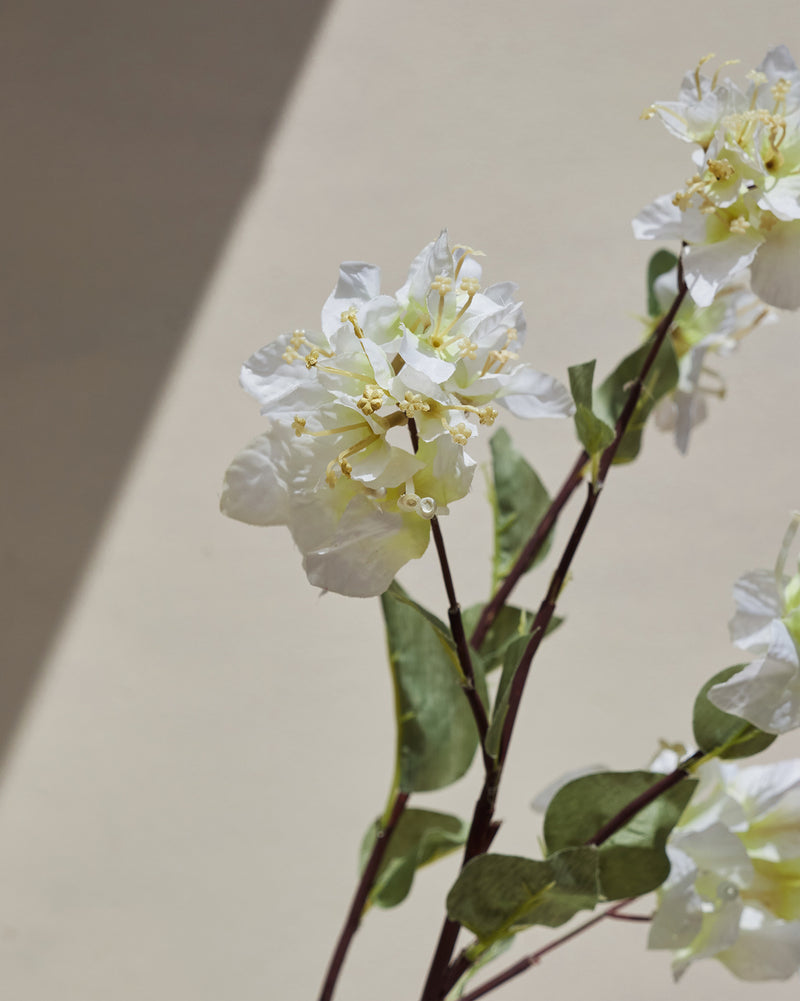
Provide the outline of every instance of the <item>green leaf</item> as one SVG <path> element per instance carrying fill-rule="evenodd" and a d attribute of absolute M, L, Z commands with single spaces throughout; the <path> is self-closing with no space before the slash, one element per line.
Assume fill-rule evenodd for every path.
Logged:
<path fill-rule="evenodd" d="M 594 456 L 608 447 L 614 439 L 615 431 L 593 412 L 593 397 L 592 384 L 596 361 L 592 361 L 568 368 L 571 392 L 576 403 L 575 424 L 577 436 L 583 447 L 590 456 Z"/>
<path fill-rule="evenodd" d="M 507 647 L 516 638 L 529 632 L 535 618 L 534 612 L 507 605 L 500 609 L 485 637 L 480 650 L 485 672 L 488 673 L 502 666 Z M 483 604 L 476 604 L 462 611 L 462 617 L 466 633 L 468 637 L 472 634 L 483 610 Z M 563 622 L 563 618 L 555 616 L 551 620 L 547 632 L 551 632 Z"/>
<path fill-rule="evenodd" d="M 447 626 L 416 603 L 394 582 L 381 599 L 387 634 L 390 665 L 394 684 L 397 727 L 397 757 L 396 768 L 400 790 L 406 792 L 430 791 L 450 785 L 462 776 L 469 767 L 478 743 L 478 735 L 471 709 L 461 686 L 458 658 Z M 488 698 L 479 658 L 473 659 L 478 692 L 486 705 Z"/>
<path fill-rule="evenodd" d="M 577 406 L 582 405 L 591 411 L 592 407 L 592 388 L 596 359 L 582 364 L 569 367 L 568 372 L 571 393 Z"/>
<path fill-rule="evenodd" d="M 495 540 L 493 566 L 493 590 L 509 571 L 551 504 L 550 496 L 535 471 L 514 447 L 506 430 L 502 428 L 491 437 L 490 444 L 492 457 Z M 525 570 L 530 569 L 546 556 L 552 540 L 552 531 L 534 561 Z"/>
<path fill-rule="evenodd" d="M 519 635 L 512 639 L 506 648 L 502 673 L 495 698 L 494 706 L 489 727 L 486 736 L 486 752 L 495 759 L 498 755 L 503 726 L 507 714 L 511 684 L 521 658 L 531 639 L 531 633 L 524 635 Z"/>
<path fill-rule="evenodd" d="M 656 297 L 654 288 L 656 280 L 663 274 L 673 269 L 678 263 L 678 257 L 668 250 L 662 249 L 657 251 L 652 255 L 648 264 L 647 275 L 647 307 L 649 316 L 654 317 L 660 316 L 662 312 Z"/>
<path fill-rule="evenodd" d="M 574 418 L 576 432 L 580 442 L 588 454 L 592 456 L 604 451 L 613 442 L 615 435 L 615 430 L 598 417 L 588 408 L 582 404 L 578 404 Z"/>
<path fill-rule="evenodd" d="M 395 907 L 404 900 L 410 891 L 415 871 L 459 849 L 466 841 L 468 834 L 468 825 L 457 817 L 448 814 L 416 809 L 406 809 L 391 837 L 369 898 L 369 903 L 385 908 Z M 360 867 L 362 872 L 373 847 L 380 824 L 380 818 L 371 825 L 362 841 Z"/>
<path fill-rule="evenodd" d="M 598 850 L 592 847 L 579 847 L 555 854 L 541 862 L 520 857 L 489 854 L 476 857 L 465 866 L 447 897 L 448 916 L 471 930 L 483 944 L 490 944 L 531 925 L 559 926 L 567 921 L 579 911 L 593 908 L 598 898 Z"/>
<path fill-rule="evenodd" d="M 636 458 L 641 448 L 642 434 L 648 418 L 653 408 L 660 399 L 674 389 L 678 381 L 678 366 L 671 339 L 666 337 L 646 378 L 634 413 L 614 458 L 614 463 L 629 462 Z M 632 387 L 639 375 L 651 347 L 649 338 L 640 348 L 626 357 L 598 388 L 595 394 L 594 412 L 609 426 L 615 426 L 629 396 Z"/>
<path fill-rule="evenodd" d="M 600 885 L 604 896 L 611 900 L 641 895 L 658 887 L 668 877 L 670 866 L 665 850 L 667 836 L 679 819 L 696 786 L 696 780 L 684 779 L 641 810 L 598 848 Z M 644 771 L 628 772 L 600 772 L 573 780 L 559 790 L 550 802 L 544 821 L 544 835 L 549 853 L 571 846 L 584 845 L 592 839 L 598 830 L 664 776 Z"/>
<path fill-rule="evenodd" d="M 741 718 L 723 711 L 711 703 L 708 698 L 708 692 L 711 687 L 726 681 L 742 669 L 745 665 L 736 665 L 714 675 L 702 688 L 695 701 L 693 715 L 693 728 L 695 740 L 699 749 L 706 753 L 716 752 L 720 758 L 727 759 L 744 758 L 755 754 L 766 748 L 776 739 L 776 735 L 767 733 Z"/>

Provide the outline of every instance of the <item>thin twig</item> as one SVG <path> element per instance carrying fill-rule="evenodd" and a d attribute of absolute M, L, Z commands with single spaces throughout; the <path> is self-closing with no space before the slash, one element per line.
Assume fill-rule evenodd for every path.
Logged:
<path fill-rule="evenodd" d="M 541 550 L 561 511 L 581 482 L 589 456 L 584 450 L 580 454 L 564 483 L 498 589 L 484 608 L 475 627 L 470 641 L 473 648 L 479 650 L 500 609 L 504 607 L 513 589 Z"/>
<path fill-rule="evenodd" d="M 352 900 L 350 908 L 329 965 L 319 997 L 319 1001 L 331 1001 L 340 972 L 350 945 L 359 925 L 366 903 L 392 835 L 402 815 L 409 797 L 409 793 L 401 792 L 396 795 L 388 821 L 377 833 L 375 842 Z"/>
<path fill-rule="evenodd" d="M 605 919 L 618 916 L 616 912 L 633 902 L 637 898 L 630 898 L 615 904 L 604 912 L 598 915 L 535 952 L 524 957 L 516 963 L 491 979 L 480 987 L 462 996 L 461 1001 L 476 1001 L 539 963 L 542 958 L 547 954 L 596 925 Z"/>
<path fill-rule="evenodd" d="M 602 844 L 628 823 L 637 814 L 661 795 L 679 783 L 689 775 L 689 771 L 692 765 L 704 758 L 704 752 L 697 751 L 670 773 L 665 775 L 629 803 L 613 817 L 608 820 L 585 844 L 598 846 Z"/>
<path fill-rule="evenodd" d="M 486 709 L 477 690 L 474 668 L 464 628 L 460 605 L 457 598 L 441 529 L 438 518 L 434 515 L 431 521 L 431 529 L 448 600 L 448 618 L 463 678 L 462 688 L 472 711 L 478 732 L 485 767 L 487 771 L 494 764 L 485 749 L 485 740 L 489 723 Z M 419 443 L 418 432 L 413 418 L 407 422 L 414 452 L 418 451 Z"/>

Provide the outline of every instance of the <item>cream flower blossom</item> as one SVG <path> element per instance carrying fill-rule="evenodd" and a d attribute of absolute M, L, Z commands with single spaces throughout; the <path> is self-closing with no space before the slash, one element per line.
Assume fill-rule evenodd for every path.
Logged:
<path fill-rule="evenodd" d="M 774 571 L 759 570 L 744 574 L 733 587 L 737 611 L 730 623 L 732 639 L 736 645 L 757 655 L 756 659 L 726 681 L 711 688 L 708 693 L 709 700 L 720 709 L 747 720 L 766 732 L 778 734 L 800 727 L 800 575 L 800 565 L 797 573 L 790 577 L 784 572 L 788 553 L 800 522 L 800 513 L 795 513 L 785 536 Z"/>
<path fill-rule="evenodd" d="M 685 813 L 670 835 L 667 848 L 671 864 L 671 874 L 658 892 L 658 907 L 651 926 L 648 947 L 673 950 L 673 973 L 677 980 L 694 960 L 715 957 L 743 980 L 787 979 L 800 969 L 800 760 L 741 768 L 733 762 L 706 761 L 694 774 L 701 781 Z M 677 765 L 677 754 L 664 751 L 653 766 L 655 770 L 670 771 Z"/>
<path fill-rule="evenodd" d="M 770 305 L 792 309 L 800 308 L 800 72 L 785 45 L 770 49 L 761 64 L 747 75 L 749 83 L 745 91 L 728 78 L 721 80 L 719 70 L 710 78 L 700 70 L 711 57 L 706 57 L 684 80 L 678 101 L 655 104 L 645 112 L 645 117 L 658 116 L 672 133 L 697 147 L 693 156 L 693 172 L 682 189 L 659 198 L 640 213 L 633 225 L 637 239 L 677 238 L 685 242 L 684 275 L 691 296 L 699 306 L 709 306 L 720 287 L 749 267 L 752 291 Z"/>
<path fill-rule="evenodd" d="M 303 556 L 308 579 L 318 587 L 353 596 L 382 594 L 402 565 L 426 551 L 431 518 L 468 493 L 475 465 L 465 446 L 499 415 L 494 402 L 521 417 L 569 416 L 574 408 L 568 392 L 558 382 L 517 360 L 525 329 L 521 306 L 514 298 L 514 285 L 500 284 L 482 290 L 476 252 L 464 247 L 449 248 L 445 232 L 415 258 L 405 285 L 394 296 L 381 294 L 379 269 L 356 261 L 341 265 L 338 284 L 323 307 L 319 334 L 300 330 L 282 336 L 250 358 L 242 368 L 241 383 L 259 402 L 268 428 L 237 455 L 227 472 L 221 500 L 221 511 L 234 518 L 257 525 L 287 524 Z"/>
<path fill-rule="evenodd" d="M 720 288 L 711 306 L 701 307 L 689 298 L 684 299 L 669 332 L 679 365 L 679 381 L 675 390 L 657 403 L 654 413 L 656 424 L 661 430 L 672 432 L 679 451 L 684 455 L 687 451 L 691 431 L 706 418 L 708 397 L 725 397 L 725 385 L 722 377 L 708 366 L 709 359 L 715 355 L 724 357 L 732 353 L 744 337 L 761 324 L 776 321 L 776 315 L 749 291 L 742 282 L 731 282 Z M 653 320 L 653 325 L 668 311 L 678 291 L 677 268 L 658 276 L 652 291 L 661 311 L 661 315 Z"/>

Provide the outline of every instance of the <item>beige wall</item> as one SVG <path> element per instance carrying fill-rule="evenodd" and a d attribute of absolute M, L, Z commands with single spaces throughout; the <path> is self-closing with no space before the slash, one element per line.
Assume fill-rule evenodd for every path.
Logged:
<path fill-rule="evenodd" d="M 390 700 L 377 602 L 318 596 L 306 583 L 287 533 L 230 523 L 216 513 L 222 471 L 238 447 L 259 429 L 258 409 L 235 385 L 239 361 L 283 330 L 314 325 L 342 258 L 380 262 L 389 288 L 402 284 L 409 259 L 446 224 L 454 238 L 487 251 L 486 276 L 519 281 L 529 320 L 528 360 L 564 379 L 567 365 L 595 356 L 602 371 L 637 340 L 647 247 L 630 238 L 630 219 L 648 200 L 684 180 L 686 150 L 638 112 L 654 99 L 673 97 L 683 71 L 709 50 L 755 65 L 768 45 L 784 40 L 800 58 L 796 3 L 782 0 L 759 12 L 739 1 L 532 5 L 517 2 L 334 0 L 303 63 L 317 11 L 305 4 L 293 30 L 281 4 L 203 5 L 203 58 L 169 73 L 197 29 L 196 5 L 170 4 L 168 47 L 157 14 L 140 38 L 123 6 L 83 6 L 70 21 L 56 4 L 12 8 L 8 50 L 34 53 L 41 92 L 19 90 L 18 124 L 32 132 L 77 80 L 90 103 L 108 93 L 107 66 L 135 66 L 152 91 L 149 102 L 119 123 L 133 192 L 118 218 L 116 197 L 96 198 L 114 165 L 101 168 L 95 183 L 73 186 L 97 162 L 115 107 L 16 148 L 12 202 L 39 235 L 29 246 L 12 230 L 10 244 L 26 250 L 13 286 L 23 305 L 41 301 L 41 342 L 25 338 L 7 397 L 9 454 L 14 454 L 5 549 L 14 665 L 29 663 L 7 703 L 18 709 L 34 687 L 8 757 L 0 804 L 0 962 L 4 995 L 19 1001 L 298 1001 L 312 997 L 353 886 L 357 841 L 384 798 L 391 764 Z M 772 562 L 789 510 L 800 503 L 795 441 L 800 318 L 789 316 L 751 339 L 725 366 L 730 391 L 683 458 L 651 431 L 643 460 L 614 474 L 562 602 L 569 621 L 541 654 L 526 702 L 501 801 L 500 851 L 533 854 L 540 830 L 528 802 L 557 772 L 595 761 L 623 768 L 645 765 L 659 737 L 689 740 L 689 702 L 709 673 L 736 661 L 726 633 L 732 582 L 741 571 Z M 617 925 L 596 931 L 496 997 L 584 998 L 588 982 L 595 1001 L 676 998 L 665 955 L 644 953 L 642 927 Z M 421 875 L 410 903 L 397 912 L 369 915 L 341 982 L 342 1001 L 413 1000 L 432 946 L 452 867 Z M 479 486 L 444 524 L 464 604 L 481 598 L 489 572 L 486 509 Z M 568 425 L 508 426 L 550 485 L 556 487 L 575 452 Z M 747 988 L 713 964 L 690 970 L 679 992 L 688 999 L 795 996 L 797 986 Z M 435 566 L 427 558 L 403 572 L 406 585 L 443 614 L 445 602 Z M 116 250 L 136 239 L 143 212 L 168 226 L 170 253 L 143 239 L 132 271 Z M 128 468 L 83 577 L 75 576 L 115 478 Z M 423 802 L 468 812 L 478 776 Z M 73 173 L 42 191 L 43 156 L 56 162 L 67 135 Z M 32 687 L 35 660 L 74 579 L 69 610 Z M 104 240 L 69 242 L 87 207 L 95 212 Z M 184 97 L 156 128 L 134 131 L 177 93 Z M 263 166 L 224 239 L 264 138 Z M 70 29 L 83 48 L 51 74 Z M 190 224 L 210 198 L 219 202 L 200 234 Z M 86 277 L 113 261 L 119 285 Z M 519 597 L 536 602 L 544 577 L 527 580 Z M 95 316 L 96 337 L 79 347 L 84 315 Z M 171 182 L 151 164 L 172 149 Z M 62 576 L 51 601 L 44 586 L 56 564 Z M 155 77 L 142 53 L 162 52 Z M 120 432 L 114 422 L 132 407 L 137 411 Z M 783 754 L 800 753 L 800 740 L 789 737 Z M 239 159 L 216 170 L 214 156 Z"/>

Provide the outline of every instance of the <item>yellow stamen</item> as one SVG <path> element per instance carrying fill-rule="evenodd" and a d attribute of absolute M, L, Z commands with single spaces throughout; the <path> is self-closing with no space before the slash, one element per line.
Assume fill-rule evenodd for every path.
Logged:
<path fill-rule="evenodd" d="M 463 446 L 467 443 L 472 434 L 472 430 L 467 425 L 462 422 L 457 425 L 447 427 L 448 432 L 456 443 Z"/>
<path fill-rule="evenodd" d="M 701 84 L 700 71 L 703 65 L 715 57 L 715 53 L 710 53 L 700 59 L 695 70 L 694 75 L 698 99 L 698 100 L 702 100 L 703 97 Z"/>
<path fill-rule="evenodd" d="M 397 406 L 407 417 L 411 418 L 417 413 L 425 412 L 426 413 L 430 411 L 430 404 L 425 401 L 421 394 L 416 394 L 407 390 L 403 401 L 399 401 Z"/>
<path fill-rule="evenodd" d="M 366 425 L 362 422 L 331 429 L 314 432 L 310 431 L 304 431 L 298 432 L 293 421 L 293 427 L 298 438 L 302 432 L 313 437 L 323 437 L 336 435 L 356 430 L 363 430 Z M 305 428 L 306 421 L 302 418 L 295 418 L 295 421 L 302 421 L 301 427 Z"/>
<path fill-rule="evenodd" d="M 352 465 L 347 461 L 349 457 L 364 449 L 378 439 L 379 435 L 372 433 L 343 451 L 333 460 L 327 466 L 325 479 L 328 486 L 334 487 L 336 482 L 335 470 L 337 465 L 344 476 L 348 478 L 352 475 Z"/>
<path fill-rule="evenodd" d="M 353 327 L 355 334 L 359 339 L 363 339 L 363 332 L 359 325 L 357 317 L 357 312 L 356 308 L 351 306 L 351 307 L 341 313 L 340 318 L 341 322 L 349 322 Z"/>
<path fill-rule="evenodd" d="M 713 91 L 717 87 L 719 75 L 722 69 L 728 66 L 739 64 L 740 59 L 731 59 L 723 62 L 716 70 L 712 79 L 711 88 Z"/>
<path fill-rule="evenodd" d="M 730 179 L 735 173 L 735 168 L 728 161 L 709 159 L 707 165 L 709 170 L 717 181 L 722 181 Z"/>
<path fill-rule="evenodd" d="M 485 256 L 483 252 L 474 249 L 465 245 L 454 245 L 453 250 L 454 255 L 458 251 L 462 250 L 463 252 L 456 264 L 454 276 L 456 280 L 457 280 L 465 261 L 470 257 L 481 257 Z"/>
<path fill-rule="evenodd" d="M 366 416 L 370 416 L 382 406 L 384 398 L 384 394 L 379 387 L 373 384 L 367 384 L 361 398 L 357 402 L 357 406 Z"/>

